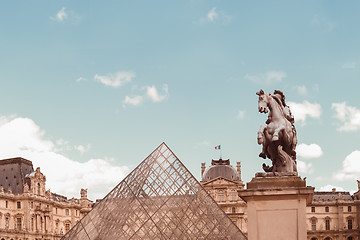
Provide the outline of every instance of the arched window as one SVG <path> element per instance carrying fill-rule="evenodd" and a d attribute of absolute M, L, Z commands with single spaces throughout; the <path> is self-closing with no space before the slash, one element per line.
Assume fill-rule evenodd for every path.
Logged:
<path fill-rule="evenodd" d="M 323 240 L 331 240 L 331 238 L 329 237 L 327 237 Z"/>
<path fill-rule="evenodd" d="M 349 240 L 353 240 L 353 238 L 354 237 L 350 236 L 346 239 Z"/>
<path fill-rule="evenodd" d="M 38 186 L 37 190 L 37 194 L 40 195 L 40 193 L 41 187 L 39 182 L 37 185 Z"/>
<path fill-rule="evenodd" d="M 310 239 L 312 240 L 316 240 L 318 239 L 314 237 L 312 238 Z"/>

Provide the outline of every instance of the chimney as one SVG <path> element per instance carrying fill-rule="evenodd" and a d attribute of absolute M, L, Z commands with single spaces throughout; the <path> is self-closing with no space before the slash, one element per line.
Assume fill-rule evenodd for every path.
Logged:
<path fill-rule="evenodd" d="M 205 163 L 201 163 L 201 176 L 202 178 L 204 173 L 206 166 L 205 168 Z"/>
<path fill-rule="evenodd" d="M 241 180 L 241 162 L 237 162 L 237 171 L 239 175 L 239 179 Z"/>

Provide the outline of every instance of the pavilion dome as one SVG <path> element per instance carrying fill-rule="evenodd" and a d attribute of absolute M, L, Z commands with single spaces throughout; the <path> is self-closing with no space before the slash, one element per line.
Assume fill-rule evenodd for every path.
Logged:
<path fill-rule="evenodd" d="M 211 166 L 208 167 L 204 172 L 202 176 L 202 181 L 208 181 L 214 179 L 218 177 L 222 177 L 231 180 L 240 180 L 240 178 L 239 174 L 236 170 L 235 168 L 230 165 L 230 160 L 224 160 L 221 159 L 217 160 L 212 160 Z"/>

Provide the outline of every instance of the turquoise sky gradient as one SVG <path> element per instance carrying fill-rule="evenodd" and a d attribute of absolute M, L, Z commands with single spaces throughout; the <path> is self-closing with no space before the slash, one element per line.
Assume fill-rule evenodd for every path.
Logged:
<path fill-rule="evenodd" d="M 360 176 L 360 94 L 360 1 L 257 1 L 205 1 L 189 0 L 183 1 L 5 1 L 0 9 L 0 114 L 2 118 L 0 129 L 0 157 L 43 157 L 47 154 L 57 154 L 55 160 L 45 158 L 52 164 L 42 169 L 49 180 L 51 174 L 66 174 L 66 164 L 57 159 L 66 159 L 72 162 L 88 163 L 92 159 L 103 159 L 102 165 L 113 169 L 113 175 L 102 175 L 112 179 L 104 188 L 101 176 L 97 176 L 98 182 L 88 185 L 90 197 L 101 198 L 164 140 L 196 178 L 200 179 L 200 162 L 210 164 L 211 159 L 220 157 L 214 146 L 221 144 L 223 158 L 230 158 L 234 166 L 236 161 L 242 161 L 243 180 L 248 183 L 264 162 L 259 156 L 261 148 L 256 141 L 258 127 L 265 122 L 267 116 L 258 112 L 256 92 L 261 88 L 268 92 L 278 89 L 284 90 L 288 104 L 301 104 L 301 109 L 294 112 L 299 144 L 317 144 L 323 154 L 307 150 L 309 157 L 298 153 L 298 159 L 304 167 L 300 175 L 307 178 L 307 183 L 319 190 L 328 184 L 349 191 L 357 191 L 356 176 Z M 40 141 L 37 146 L 10 146 L 6 140 L 19 127 L 12 122 L 21 118 L 32 130 L 28 141 Z M 58 177 L 49 182 L 47 187 L 62 194 L 77 194 L 81 190 L 65 191 Z M 128 166 L 116 177 L 116 167 Z M 85 174 L 75 174 L 84 184 Z M 23 139 L 24 130 L 15 135 Z M 116 85 L 116 75 L 121 82 Z M 58 171 L 50 170 L 58 165 Z M 72 170 L 82 171 L 86 167 Z M 11 130 L 2 132 L 1 128 Z M 126 97 L 132 104 L 126 103 Z"/>

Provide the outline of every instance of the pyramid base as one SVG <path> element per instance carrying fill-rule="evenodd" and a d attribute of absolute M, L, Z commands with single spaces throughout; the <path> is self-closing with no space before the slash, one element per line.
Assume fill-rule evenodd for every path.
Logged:
<path fill-rule="evenodd" d="M 295 240 L 305 240 L 307 235 L 306 218 L 306 204 L 311 203 L 314 192 L 314 187 L 306 187 L 306 181 L 297 176 L 268 176 L 266 177 L 254 177 L 247 185 L 247 189 L 238 191 L 240 197 L 247 202 L 248 222 L 248 240 L 288 239 Z"/>

